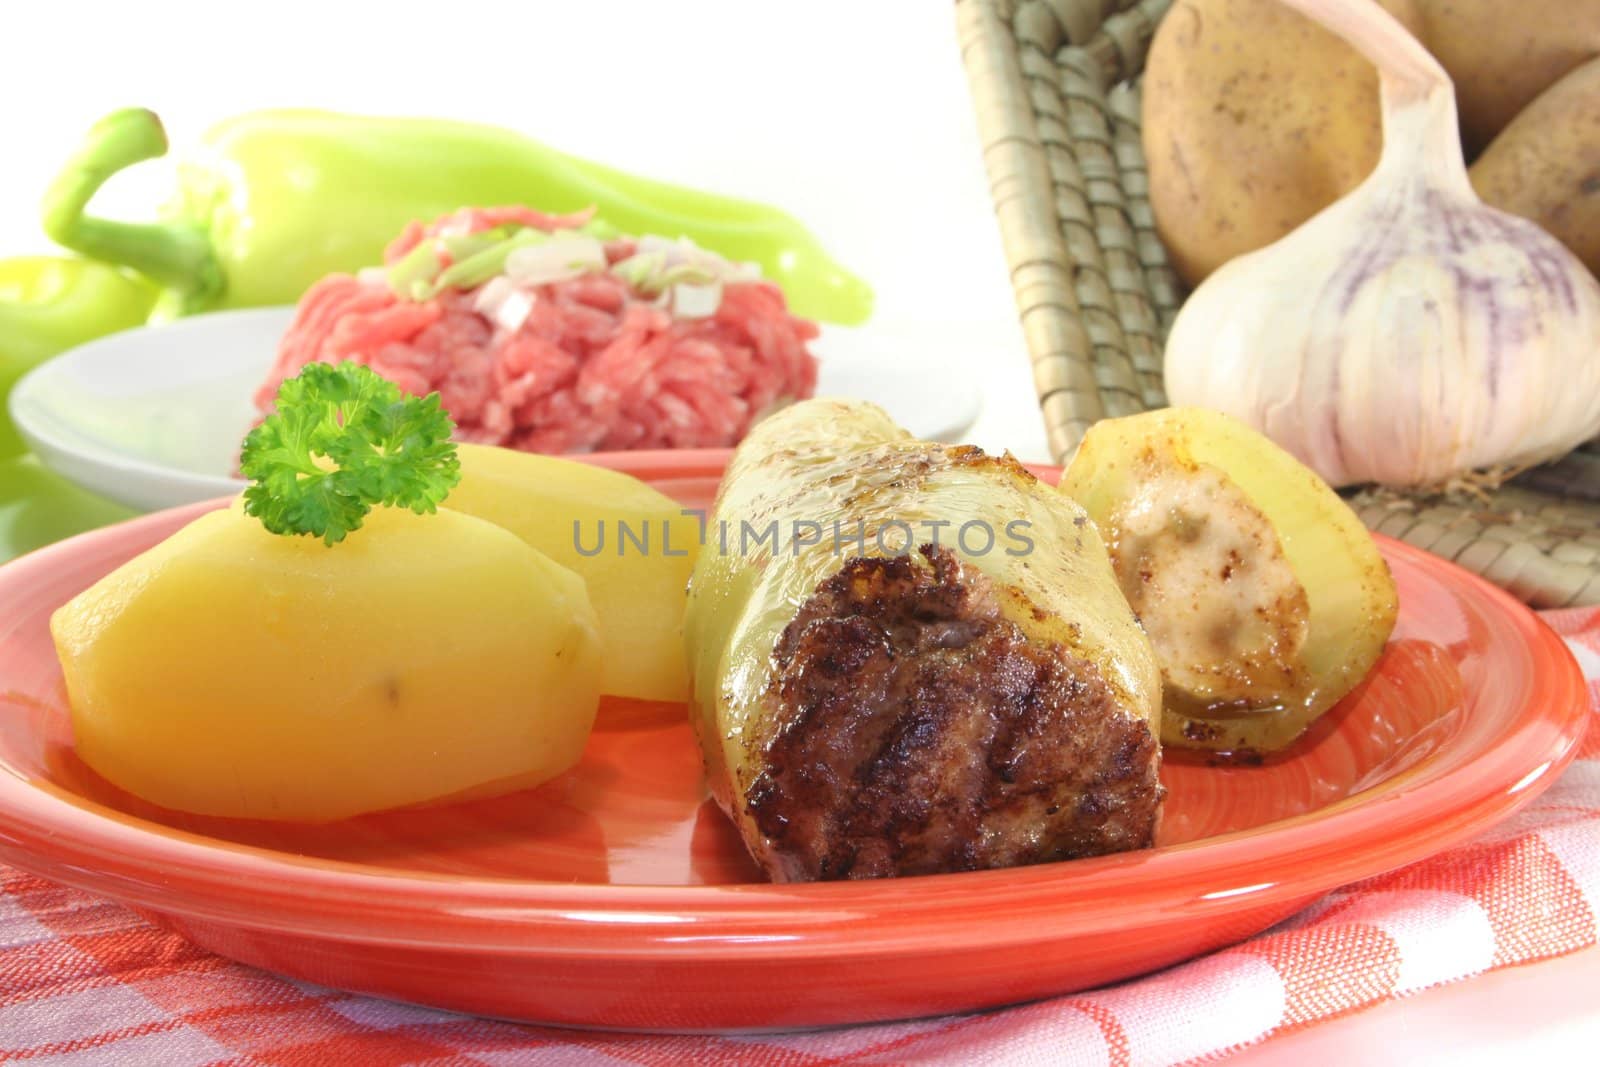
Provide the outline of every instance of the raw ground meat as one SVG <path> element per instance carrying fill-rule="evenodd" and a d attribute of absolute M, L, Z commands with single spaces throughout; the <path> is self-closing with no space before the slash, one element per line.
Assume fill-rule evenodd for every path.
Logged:
<path fill-rule="evenodd" d="M 814 393 L 817 363 L 805 345 L 819 333 L 814 323 L 790 315 L 780 289 L 765 281 L 724 283 L 720 307 L 705 318 L 681 318 L 613 273 L 598 271 L 538 286 L 532 308 L 518 329 L 509 332 L 475 309 L 474 292 L 447 289 L 431 300 L 414 302 L 393 293 L 381 272 L 329 276 L 307 291 L 254 403 L 267 413 L 281 381 L 309 362 L 360 362 L 417 396 L 436 391 L 457 425 L 456 439 L 548 453 L 657 448 L 720 447 L 736 444 L 756 420 L 774 407 Z M 551 229 L 582 226 L 587 215 L 551 217 L 521 207 L 464 210 L 428 225 L 410 224 L 385 253 L 390 264 L 433 236 L 475 232 L 511 222 Z M 631 238 L 605 244 L 607 261 L 614 264 L 635 252 Z"/>

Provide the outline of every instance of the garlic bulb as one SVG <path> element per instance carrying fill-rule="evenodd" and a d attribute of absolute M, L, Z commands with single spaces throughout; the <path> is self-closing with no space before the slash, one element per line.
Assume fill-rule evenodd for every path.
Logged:
<path fill-rule="evenodd" d="M 1343 36 L 1378 66 L 1381 77 L 1385 144 L 1379 165 L 1364 183 L 1283 239 L 1225 265 L 1193 292 L 1174 324 L 1165 353 L 1166 388 L 1172 404 L 1210 407 L 1236 416 L 1270 437 L 1336 486 L 1368 481 L 1403 486 L 1436 485 L 1473 470 L 1523 466 L 1556 457 L 1600 432 L 1600 284 L 1565 247 L 1532 223 L 1481 204 L 1469 184 L 1460 148 L 1453 86 L 1440 65 L 1373 0 L 1282 0 Z"/>

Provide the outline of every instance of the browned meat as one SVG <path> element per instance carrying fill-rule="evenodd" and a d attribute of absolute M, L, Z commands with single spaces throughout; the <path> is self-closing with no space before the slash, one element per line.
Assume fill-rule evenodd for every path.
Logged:
<path fill-rule="evenodd" d="M 1031 640 L 1001 612 L 994 583 L 946 549 L 923 546 L 928 566 L 909 557 L 855 558 L 821 584 L 782 633 L 773 654 L 775 673 L 764 699 L 776 702 L 773 734 L 743 799 L 769 845 L 768 874 L 780 880 L 864 878 L 998 867 L 1087 856 L 1151 845 L 1160 809 L 1157 743 L 1145 721 L 1119 713 L 1097 667 L 1057 644 Z"/>

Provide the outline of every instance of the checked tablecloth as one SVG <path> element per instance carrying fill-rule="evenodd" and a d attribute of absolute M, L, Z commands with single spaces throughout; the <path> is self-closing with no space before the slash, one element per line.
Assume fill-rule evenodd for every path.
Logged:
<path fill-rule="evenodd" d="M 985 1014 L 798 1034 L 746 1037 L 651 1036 L 577 1032 L 477 1020 L 295 983 L 207 954 L 117 905 L 0 866 L 0 1061 L 39 1065 L 160 1064 L 166 1067 L 219 1063 L 309 1065 L 356 1063 L 665 1065 L 731 1062 L 790 1067 L 830 1064 L 971 1063 L 1164 1064 L 1206 1059 L 1271 1036 L 1442 983 L 1591 946 L 1600 928 L 1600 730 L 1592 727 L 1575 763 L 1537 802 L 1487 835 L 1413 866 L 1336 891 L 1288 921 L 1244 943 L 1158 974 L 1102 990 Z M 1546 614 L 1575 652 L 1600 707 L 1600 609 Z"/>

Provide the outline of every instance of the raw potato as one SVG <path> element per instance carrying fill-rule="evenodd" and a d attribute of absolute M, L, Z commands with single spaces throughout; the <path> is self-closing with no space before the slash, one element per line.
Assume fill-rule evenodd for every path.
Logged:
<path fill-rule="evenodd" d="M 1160 23 L 1149 52 L 1143 84 L 1143 144 L 1148 165 L 1151 203 L 1158 232 L 1180 276 L 1193 286 L 1229 259 L 1272 243 L 1358 184 L 1375 166 L 1382 144 L 1376 72 L 1370 63 L 1337 37 L 1275 0 L 1179 0 Z M 1415 32 L 1419 22 L 1413 0 L 1382 0 L 1382 6 Z"/>
<path fill-rule="evenodd" d="M 1415 0 L 1422 17 L 1421 39 L 1444 67 L 1455 84 L 1466 157 L 1471 159 L 1544 91 L 1584 62 L 1600 55 L 1600 0 Z"/>
<path fill-rule="evenodd" d="M 207 514 L 106 577 L 56 612 L 50 624 L 66 679 L 78 755 L 100 774 L 127 791 L 167 808 L 210 815 L 317 822 L 468 794 L 487 795 L 536 785 L 568 769 L 580 756 L 597 711 L 600 664 L 596 624 L 580 579 L 497 526 L 444 509 L 430 516 L 379 508 L 341 544 L 329 548 L 315 538 L 272 535 L 236 506 Z"/>
<path fill-rule="evenodd" d="M 1596 274 L 1600 276 L 1600 59 L 1594 59 L 1572 71 L 1542 94 L 1507 126 L 1469 170 L 1475 190 L 1487 203 L 1531 220 L 1560 240 Z"/>
<path fill-rule="evenodd" d="M 1398 598 L 1386 565 L 1359 519 L 1321 479 L 1264 437 L 1229 416 L 1199 408 L 1172 408 L 1100 422 L 1088 431 L 1059 486 L 1086 509 L 1107 540 L 1122 589 L 1152 638 L 1164 676 L 1162 744 L 1243 754 L 1264 754 L 1283 748 L 1355 686 L 1374 666 L 1394 625 Z"/>
<path fill-rule="evenodd" d="M 583 579 L 599 622 L 605 653 L 602 692 L 648 700 L 683 701 L 689 692 L 682 633 L 688 578 L 699 550 L 699 521 L 677 502 L 627 474 L 575 461 L 484 446 L 459 445 L 462 479 L 448 497 L 448 507 L 501 525 Z"/>

